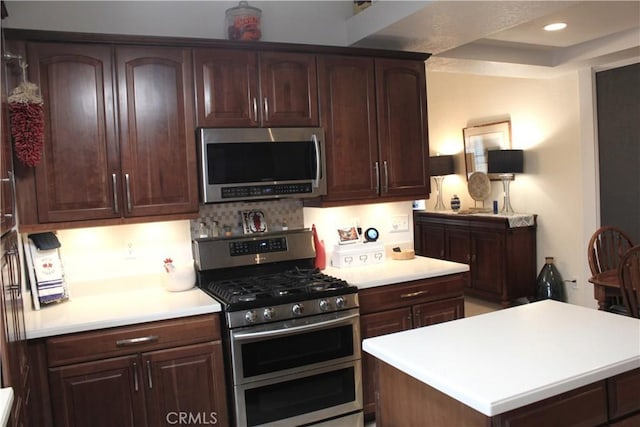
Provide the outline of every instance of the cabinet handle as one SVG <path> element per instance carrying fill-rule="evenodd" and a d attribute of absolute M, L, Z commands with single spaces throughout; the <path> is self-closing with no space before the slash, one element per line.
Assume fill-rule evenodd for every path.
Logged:
<path fill-rule="evenodd" d="M 134 378 L 134 388 L 135 392 L 137 392 L 139 391 L 138 372 L 137 363 L 135 362 L 133 362 Z"/>
<path fill-rule="evenodd" d="M 115 345 L 118 347 L 124 347 L 154 342 L 158 340 L 158 336 L 152 335 L 148 335 L 150 336 L 139 337 L 127 339 L 117 340 Z"/>
<path fill-rule="evenodd" d="M 474 253 L 471 257 L 472 264 L 473 263 L 477 262 L 476 261 L 476 254 Z"/>
<path fill-rule="evenodd" d="M 268 98 L 266 97 L 264 97 L 264 109 L 265 121 L 268 121 L 269 119 L 269 109 Z"/>
<path fill-rule="evenodd" d="M 258 120 L 258 113 L 257 102 L 257 98 L 255 97 L 252 98 L 253 104 L 253 111 L 254 121 L 257 122 Z"/>
<path fill-rule="evenodd" d="M 117 178 L 115 173 L 113 173 L 112 176 L 113 196 L 114 210 L 115 214 L 119 212 L 118 200 L 117 195 Z"/>
<path fill-rule="evenodd" d="M 379 194 L 380 192 L 380 178 L 379 163 L 377 160 L 374 165 L 375 175 L 376 187 L 376 193 Z"/>
<path fill-rule="evenodd" d="M 399 296 L 402 298 L 411 298 L 429 293 L 429 291 L 427 290 L 423 290 L 419 291 L 410 293 L 402 294 Z"/>
<path fill-rule="evenodd" d="M 388 171 L 388 167 L 386 159 L 384 162 L 383 160 L 384 178 L 383 193 L 387 193 L 389 189 Z"/>
<path fill-rule="evenodd" d="M 152 377 L 151 366 L 150 360 L 147 360 L 146 363 L 147 367 L 147 371 L 148 379 L 149 389 L 152 389 L 153 387 Z"/>
<path fill-rule="evenodd" d="M 128 212 L 131 212 L 132 208 L 131 207 L 131 201 L 130 182 L 130 178 L 129 174 L 125 174 L 126 192 L 127 206 Z"/>

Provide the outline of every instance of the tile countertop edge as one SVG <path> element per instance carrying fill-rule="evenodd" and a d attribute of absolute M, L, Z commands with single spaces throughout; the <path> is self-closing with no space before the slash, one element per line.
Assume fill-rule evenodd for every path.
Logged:
<path fill-rule="evenodd" d="M 396 260 L 388 259 L 384 262 L 360 267 L 337 268 L 329 265 L 323 272 L 329 275 L 340 278 L 361 289 L 406 282 L 460 273 L 469 272 L 469 265 L 432 258 L 418 256 L 409 260 Z"/>
<path fill-rule="evenodd" d="M 0 425 L 5 426 L 7 424 L 11 410 L 13 402 L 13 389 L 10 387 L 0 388 Z"/>
<path fill-rule="evenodd" d="M 447 322 L 449 326 L 440 326 L 442 332 L 437 332 L 437 325 L 364 340 L 362 347 L 364 351 L 403 372 L 480 412 L 487 416 L 493 416 L 537 402 L 557 395 L 640 367 L 640 350 L 628 351 L 618 358 L 612 358 L 601 365 L 590 366 L 583 371 L 577 369 L 568 376 L 553 374 L 549 382 L 522 388 L 520 384 L 529 384 L 529 379 L 518 378 L 518 387 L 511 390 L 512 394 L 502 394 L 493 392 L 493 388 L 501 386 L 495 382 L 488 388 L 478 388 L 474 382 L 479 378 L 486 383 L 486 378 L 476 376 L 471 382 L 462 379 L 457 375 L 452 376 L 441 371 L 449 372 L 446 366 L 436 366 L 438 358 L 431 360 L 424 360 L 421 349 L 415 346 L 415 341 L 428 342 L 433 345 L 444 346 L 437 339 L 448 335 L 456 329 L 461 330 L 465 325 L 470 326 L 470 322 L 474 317 L 451 322 Z M 640 330 L 640 321 L 636 324 L 623 320 L 629 324 L 626 328 L 629 335 Z M 476 316 L 475 320 L 487 320 L 496 313 L 491 313 L 480 316 Z M 604 315 L 618 316 L 593 310 L 592 315 L 598 316 Z M 414 342 L 412 352 L 407 349 L 408 341 Z M 429 338 L 422 337 L 426 331 Z M 504 320 L 503 316 L 493 318 Z M 516 307 L 503 312 L 519 309 Z M 579 308 L 586 310 L 592 310 L 584 307 Z M 486 367 L 491 371 L 491 366 Z"/>

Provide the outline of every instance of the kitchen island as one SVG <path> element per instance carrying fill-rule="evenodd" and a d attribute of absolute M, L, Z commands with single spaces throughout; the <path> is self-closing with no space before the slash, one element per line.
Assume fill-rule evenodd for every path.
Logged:
<path fill-rule="evenodd" d="M 482 315 L 363 340 L 363 350 L 377 358 L 377 376 L 379 393 L 376 410 L 377 426 L 402 425 L 423 425 L 440 426 L 463 425 L 600 425 L 610 421 L 637 423 L 640 416 L 640 320 L 550 300 L 546 300 Z"/>

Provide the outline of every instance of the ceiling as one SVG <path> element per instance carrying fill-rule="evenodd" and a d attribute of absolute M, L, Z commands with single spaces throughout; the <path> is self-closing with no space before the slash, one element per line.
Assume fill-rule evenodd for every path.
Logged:
<path fill-rule="evenodd" d="M 640 0 L 626 1 L 414 1 L 410 2 L 376 1 L 369 7 L 351 18 L 348 27 L 350 43 L 355 46 L 398 49 L 432 53 L 427 65 L 430 70 L 523 77 L 551 77 L 586 67 L 600 67 L 617 66 L 640 61 Z M 557 32 L 545 32 L 542 27 L 551 22 L 566 22 L 567 29 Z"/>

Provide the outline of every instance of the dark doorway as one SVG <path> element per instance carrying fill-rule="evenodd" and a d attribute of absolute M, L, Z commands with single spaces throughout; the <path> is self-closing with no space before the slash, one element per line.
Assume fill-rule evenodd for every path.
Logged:
<path fill-rule="evenodd" d="M 626 232 L 636 244 L 640 244 L 640 63 L 630 65 L 596 73 L 596 79 L 600 189 L 600 200 L 601 224 L 617 226 Z"/>

